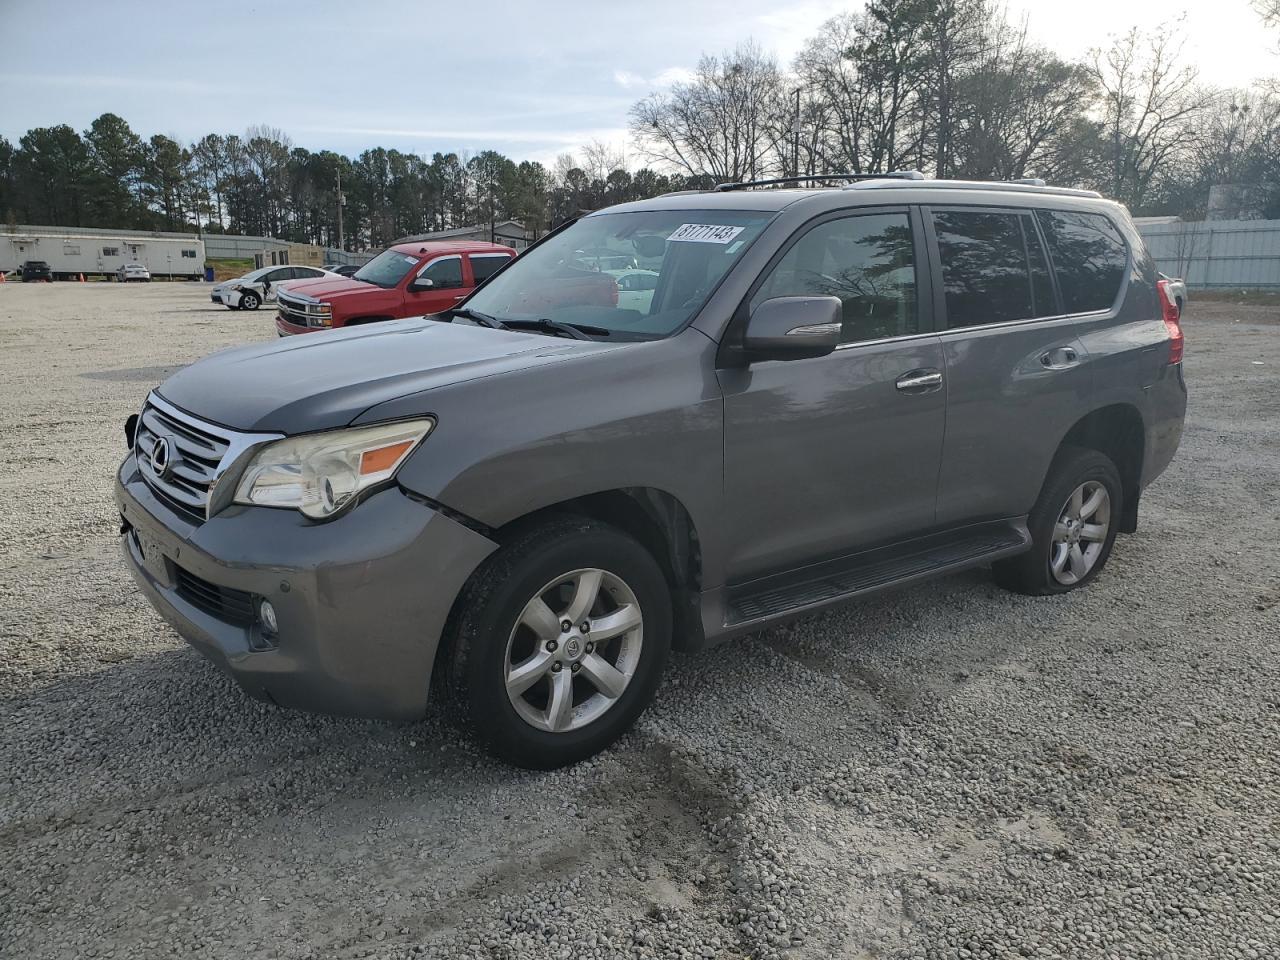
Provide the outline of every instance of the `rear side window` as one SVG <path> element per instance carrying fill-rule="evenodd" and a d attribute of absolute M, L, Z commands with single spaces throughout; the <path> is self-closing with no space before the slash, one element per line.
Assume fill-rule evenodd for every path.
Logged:
<path fill-rule="evenodd" d="M 1036 212 L 1048 243 L 1066 313 L 1076 313 L 1109 309 L 1118 295 L 1128 267 L 1128 250 L 1121 236 L 1109 219 L 1101 214 L 1062 211 L 1043 210 Z"/>
<path fill-rule="evenodd" d="M 1057 310 L 1044 251 L 1029 214 L 1011 211 L 935 211 L 932 215 L 941 260 L 948 328 L 959 328 L 1054 315 Z"/>
<path fill-rule="evenodd" d="M 820 223 L 801 236 L 770 272 L 752 300 L 752 308 L 768 298 L 792 296 L 837 296 L 842 302 L 842 342 L 850 343 L 919 333 L 913 241 L 910 223 L 905 212 L 853 216 Z"/>
<path fill-rule="evenodd" d="M 478 285 L 486 280 L 495 273 L 511 259 L 509 255 L 471 255 L 470 258 L 475 284 Z"/>

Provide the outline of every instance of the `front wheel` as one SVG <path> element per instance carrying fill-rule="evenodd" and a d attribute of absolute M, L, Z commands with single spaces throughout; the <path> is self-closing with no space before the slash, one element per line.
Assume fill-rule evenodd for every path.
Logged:
<path fill-rule="evenodd" d="M 255 310 L 260 306 L 261 300 L 259 296 L 254 291 L 247 291 L 242 294 L 240 301 L 240 309 Z"/>
<path fill-rule="evenodd" d="M 653 697 L 670 648 L 672 614 L 669 588 L 658 564 L 644 547 L 616 529 L 584 519 L 564 519 L 525 532 L 495 554 L 473 578 L 462 598 L 451 677 L 472 728 L 492 753 L 518 766 L 546 770 L 579 761 L 607 747 L 631 726 Z"/>
<path fill-rule="evenodd" d="M 1031 551 L 993 564 L 993 572 L 998 583 L 1017 592 L 1034 595 L 1057 594 L 1079 588 L 1097 576 L 1108 560 L 1117 534 L 1123 504 L 1121 479 L 1112 460 L 1098 451 L 1067 446 L 1056 457 L 1038 501 L 1027 519 L 1033 542 Z"/>

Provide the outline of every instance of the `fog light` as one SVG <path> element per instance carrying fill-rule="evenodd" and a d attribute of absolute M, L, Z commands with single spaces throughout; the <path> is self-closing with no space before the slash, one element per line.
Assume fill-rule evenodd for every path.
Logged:
<path fill-rule="evenodd" d="M 259 618 L 266 632 L 273 634 L 278 633 L 278 626 L 276 614 L 273 605 L 267 600 L 263 600 L 260 605 L 259 610 Z"/>

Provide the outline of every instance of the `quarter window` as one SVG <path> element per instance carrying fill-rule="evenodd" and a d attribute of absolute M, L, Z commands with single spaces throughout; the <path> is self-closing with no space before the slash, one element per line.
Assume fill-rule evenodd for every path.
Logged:
<path fill-rule="evenodd" d="M 837 296 L 842 302 L 842 341 L 848 343 L 919 333 L 913 241 L 909 219 L 905 213 L 859 215 L 828 221 L 813 227 L 798 240 L 776 264 L 751 301 L 752 310 L 763 300 L 786 296 Z"/>
<path fill-rule="evenodd" d="M 438 289 L 457 288 L 463 286 L 461 258 L 457 256 L 452 256 L 434 261 L 425 268 L 419 276 L 432 281 L 433 288 Z"/>
<path fill-rule="evenodd" d="M 1057 312 L 1044 253 L 1030 217 L 1018 212 L 969 211 L 935 211 L 932 215 L 941 261 L 948 327 L 954 329 L 1051 315 Z"/>
<path fill-rule="evenodd" d="M 476 286 L 486 280 L 500 269 L 511 259 L 509 255 L 471 255 L 470 260 Z"/>
<path fill-rule="evenodd" d="M 1037 213 L 1049 245 L 1065 308 L 1069 314 L 1109 309 L 1118 295 L 1128 267 L 1128 251 L 1123 239 L 1110 221 L 1103 214 L 1042 210 Z"/>

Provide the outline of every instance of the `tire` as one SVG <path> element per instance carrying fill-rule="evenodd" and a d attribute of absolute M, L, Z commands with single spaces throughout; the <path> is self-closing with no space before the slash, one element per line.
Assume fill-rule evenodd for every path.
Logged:
<path fill-rule="evenodd" d="M 994 577 L 1002 587 L 1027 595 L 1047 595 L 1065 593 L 1087 585 L 1099 574 L 1109 559 L 1123 512 L 1122 486 L 1117 468 L 1110 458 L 1096 450 L 1067 446 L 1055 458 L 1040 495 L 1027 520 L 1033 543 L 1031 551 L 992 564 Z"/>
<path fill-rule="evenodd" d="M 261 299 L 257 293 L 252 291 L 245 291 L 240 298 L 240 309 L 257 310 L 261 303 Z"/>
<path fill-rule="evenodd" d="M 564 518 L 529 529 L 504 546 L 475 573 L 459 601 L 452 663 L 448 666 L 448 698 L 489 753 L 515 765 L 531 769 L 551 769 L 583 760 L 610 745 L 634 723 L 653 697 L 669 653 L 672 624 L 670 589 L 655 559 L 642 545 L 614 528 L 585 519 Z M 604 641 L 598 623 L 611 621 Z M 524 687 L 513 669 L 524 666 Z M 595 598 L 584 614 L 580 612 L 587 597 Z M 563 628 L 570 618 L 576 620 L 568 632 Z"/>

